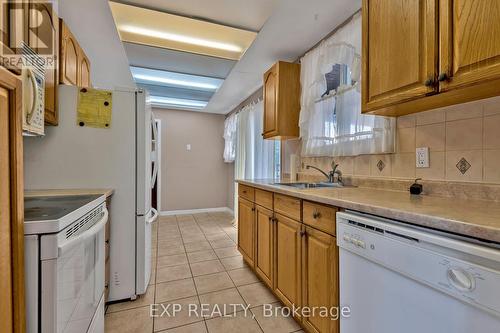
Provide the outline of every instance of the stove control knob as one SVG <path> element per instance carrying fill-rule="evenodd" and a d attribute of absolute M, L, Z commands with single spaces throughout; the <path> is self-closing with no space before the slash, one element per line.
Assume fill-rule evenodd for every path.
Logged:
<path fill-rule="evenodd" d="M 449 281 L 453 287 L 461 291 L 471 291 L 474 289 L 475 285 L 474 277 L 473 277 L 468 273 L 464 270 L 459 268 L 449 268 L 447 272 L 447 276 Z"/>
<path fill-rule="evenodd" d="M 348 243 L 352 242 L 352 239 L 346 234 L 343 235 L 343 240 Z"/>

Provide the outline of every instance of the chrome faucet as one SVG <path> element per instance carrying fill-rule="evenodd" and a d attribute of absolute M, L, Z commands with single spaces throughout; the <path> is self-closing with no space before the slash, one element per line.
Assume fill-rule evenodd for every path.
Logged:
<path fill-rule="evenodd" d="M 331 166 L 332 166 L 332 170 L 328 173 L 327 173 L 320 169 L 314 166 L 308 165 L 307 164 L 306 169 L 314 169 L 320 172 L 327 178 L 329 183 L 335 183 L 335 177 L 337 176 L 337 182 L 341 184 L 342 184 L 342 173 L 338 168 L 339 165 L 334 162 L 336 161 L 332 161 Z"/>

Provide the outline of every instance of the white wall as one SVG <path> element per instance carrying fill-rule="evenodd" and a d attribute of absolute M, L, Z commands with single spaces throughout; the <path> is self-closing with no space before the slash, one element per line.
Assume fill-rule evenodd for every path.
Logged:
<path fill-rule="evenodd" d="M 136 87 L 129 69 L 129 65 L 127 57 L 117 31 L 108 2 L 105 0 L 59 0 L 58 7 L 59 16 L 64 20 L 89 58 L 91 63 L 91 78 L 94 87 L 106 89 L 126 88 L 130 89 Z"/>

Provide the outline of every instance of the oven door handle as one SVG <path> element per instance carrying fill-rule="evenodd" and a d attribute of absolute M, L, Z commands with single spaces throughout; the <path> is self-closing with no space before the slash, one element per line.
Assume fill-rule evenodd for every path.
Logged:
<path fill-rule="evenodd" d="M 91 227 L 85 231 L 81 234 L 62 243 L 58 245 L 58 257 L 63 256 L 65 252 L 69 249 L 95 235 L 101 231 L 108 221 L 108 217 L 109 215 L 108 210 L 104 207 L 104 214 L 102 218 L 96 223 Z"/>
<path fill-rule="evenodd" d="M 147 219 L 146 222 L 148 224 L 150 224 L 157 220 L 157 219 L 159 215 L 158 211 L 154 208 L 151 208 L 152 213 L 153 211 L 153 215 L 152 217 Z"/>

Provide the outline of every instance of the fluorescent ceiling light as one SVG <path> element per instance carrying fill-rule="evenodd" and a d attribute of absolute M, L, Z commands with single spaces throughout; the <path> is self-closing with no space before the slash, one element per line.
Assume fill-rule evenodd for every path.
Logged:
<path fill-rule="evenodd" d="M 184 89 L 215 92 L 220 87 L 224 80 L 223 79 L 196 75 L 172 72 L 163 70 L 153 69 L 131 66 L 130 69 L 133 77 L 136 82 L 140 84 L 151 84 L 159 86 L 176 87 Z"/>
<path fill-rule="evenodd" d="M 168 106 L 180 108 L 179 107 L 185 108 L 196 109 L 203 109 L 207 104 L 207 102 L 194 100 L 182 99 L 166 97 L 158 96 L 150 96 L 150 102 L 154 105 Z"/>
<path fill-rule="evenodd" d="M 159 83 L 163 83 L 169 85 L 189 87 L 204 89 L 211 90 L 216 90 L 219 86 L 211 84 L 197 82 L 191 81 L 186 81 L 167 78 L 161 77 L 142 74 L 133 74 L 134 79 L 139 80 Z"/>
<path fill-rule="evenodd" d="M 224 43 L 203 39 L 176 34 L 160 31 L 144 28 L 133 26 L 126 25 L 120 27 L 120 30 L 127 32 L 141 35 L 151 37 L 172 41 L 189 44 L 207 47 L 217 49 L 233 52 L 241 53 L 243 51 L 242 48 L 236 45 Z"/>

